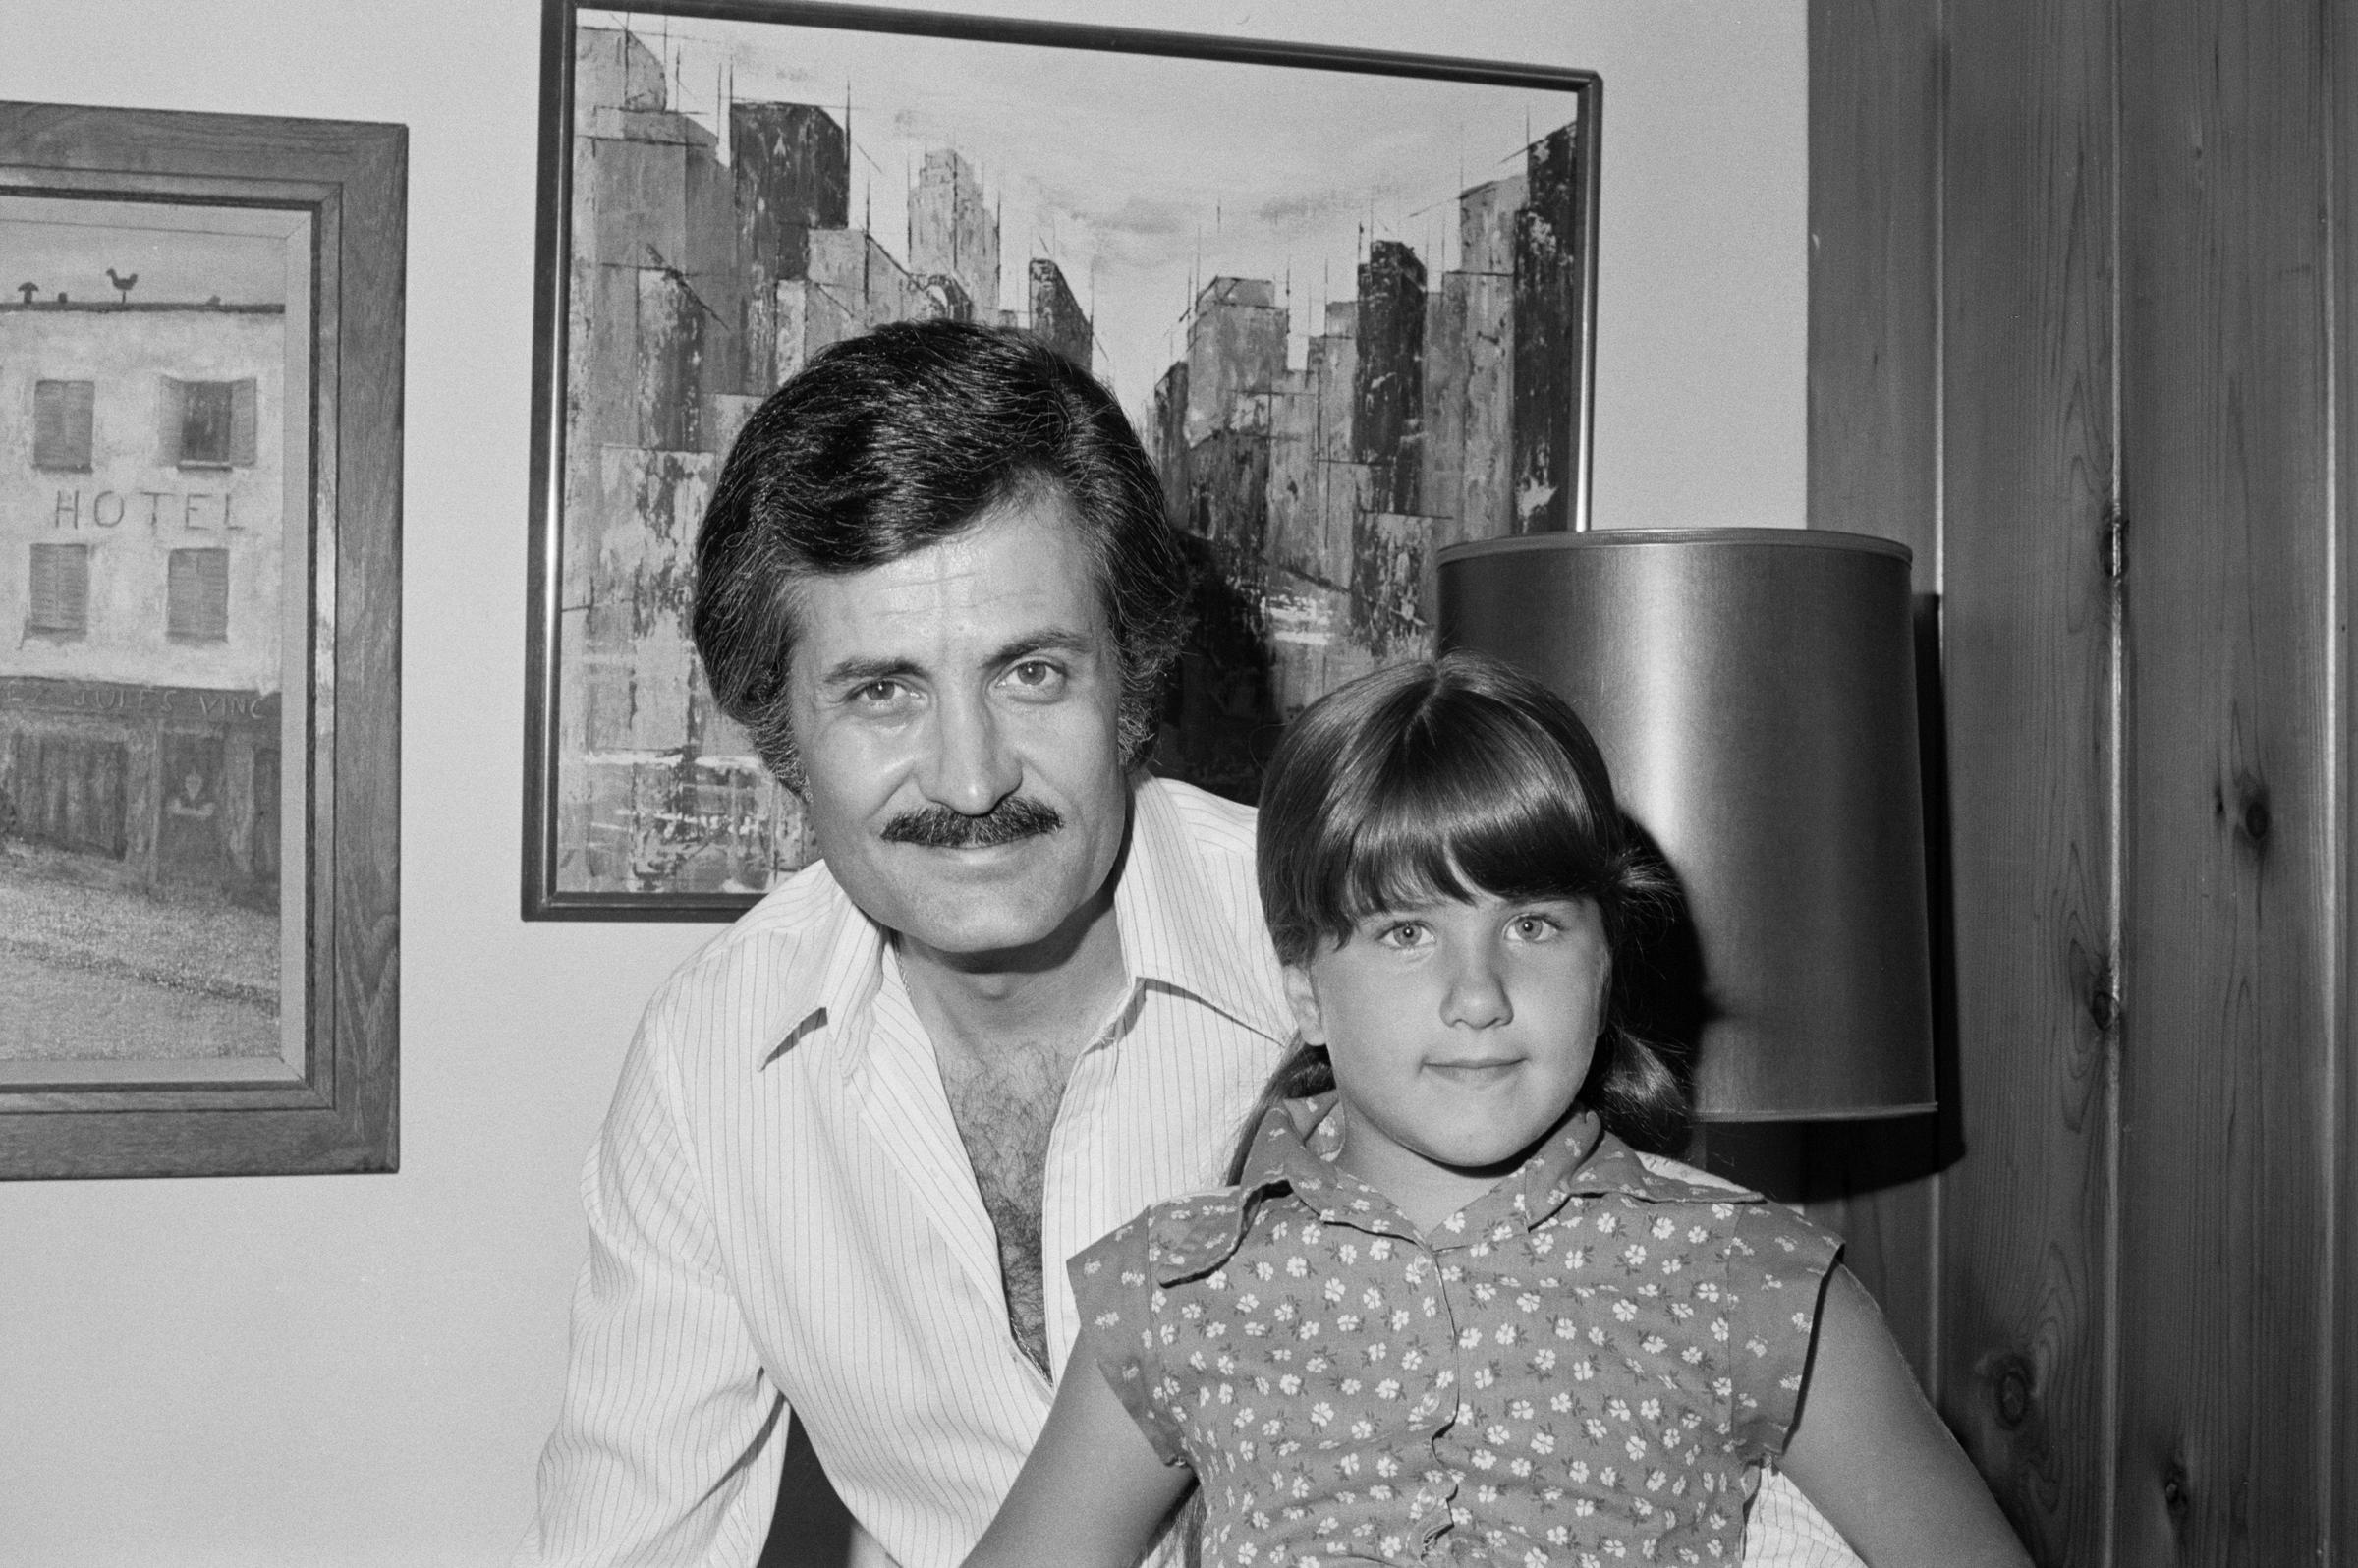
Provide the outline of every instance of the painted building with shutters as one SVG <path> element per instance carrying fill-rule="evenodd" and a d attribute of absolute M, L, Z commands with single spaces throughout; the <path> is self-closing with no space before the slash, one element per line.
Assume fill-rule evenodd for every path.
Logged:
<path fill-rule="evenodd" d="M 300 596 L 306 576 L 284 571 L 284 308 L 273 306 L 30 301 L 0 303 L 0 839 L 69 853 L 92 878 L 134 885 L 196 884 L 275 900 L 279 865 L 280 723 L 288 577 Z"/>

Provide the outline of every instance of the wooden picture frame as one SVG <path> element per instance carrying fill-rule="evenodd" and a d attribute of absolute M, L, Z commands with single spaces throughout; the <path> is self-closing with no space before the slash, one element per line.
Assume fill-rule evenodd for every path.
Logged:
<path fill-rule="evenodd" d="M 1198 574 L 1198 636 L 1181 663 L 1154 767 L 1245 800 L 1286 719 L 1351 675 L 1431 649 L 1432 554 L 1459 539 L 1587 526 L 1592 428 L 1600 79 L 1555 67 L 779 0 L 678 0 L 616 10 L 544 0 L 522 910 L 526 919 L 731 920 L 813 853 L 799 809 L 705 693 L 686 628 L 694 534 L 717 469 L 747 412 L 814 351 L 887 320 L 949 314 L 1031 330 L 1109 382 L 1154 457 Z"/>
<path fill-rule="evenodd" d="M 400 538 L 407 131 L 395 125 L 13 103 L 0 105 L 0 222 L 25 272 L 0 298 L 0 476 L 15 517 L 0 521 L 0 617 L 22 618 L 0 642 L 0 888 L 17 919 L 0 922 L 0 981 L 21 1005 L 0 1032 L 0 1177 L 57 1178 L 391 1171 L 397 1166 Z"/>

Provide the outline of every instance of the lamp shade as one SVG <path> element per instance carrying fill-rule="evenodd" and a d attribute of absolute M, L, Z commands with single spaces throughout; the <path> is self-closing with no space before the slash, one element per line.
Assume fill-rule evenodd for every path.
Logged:
<path fill-rule="evenodd" d="M 1625 812 L 1655 840 L 1684 891 L 1703 985 L 1695 1067 L 1696 1115 L 1705 1121 L 1829 1119 L 1927 1111 L 1934 1105 L 1928 929 L 1908 550 L 1890 541 L 1822 530 L 1601 531 L 1523 536 L 1453 546 L 1437 555 L 1438 628 L 1442 646 L 1474 648 L 1513 662 L 1569 700 L 1599 740 Z"/>

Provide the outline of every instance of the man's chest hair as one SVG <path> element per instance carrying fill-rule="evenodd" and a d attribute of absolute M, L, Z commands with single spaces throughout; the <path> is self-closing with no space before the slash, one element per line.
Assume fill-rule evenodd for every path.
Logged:
<path fill-rule="evenodd" d="M 991 1054 L 941 1052 L 940 1072 L 945 1093 L 985 1202 L 996 1213 L 998 1197 L 1028 1198 L 1036 1222 L 1039 1213 L 1047 1152 L 1069 1067 L 1061 1054 L 1036 1047 L 1017 1047 Z"/>
<path fill-rule="evenodd" d="M 993 1222 L 1011 1331 L 1035 1364 L 1046 1368 L 1046 1348 L 1041 1219 L 1048 1149 L 1072 1059 L 1049 1046 L 1025 1044 L 984 1053 L 938 1052 L 943 1087 L 985 1207 Z"/>

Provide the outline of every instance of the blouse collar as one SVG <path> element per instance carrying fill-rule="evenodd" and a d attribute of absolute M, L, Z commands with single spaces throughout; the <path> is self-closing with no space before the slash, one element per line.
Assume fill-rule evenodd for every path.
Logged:
<path fill-rule="evenodd" d="M 1185 1223 L 1159 1241 L 1154 1272 L 1165 1285 L 1207 1272 L 1235 1253 L 1262 1202 L 1289 1194 L 1324 1223 L 1414 1241 L 1437 1250 L 1507 1241 L 1551 1219 L 1574 1196 L 1623 1195 L 1653 1200 L 1693 1196 L 1690 1187 L 1657 1175 L 1591 1110 L 1577 1109 L 1512 1173 L 1428 1232 L 1420 1232 L 1385 1196 L 1333 1163 L 1342 1144 L 1345 1109 L 1332 1092 L 1279 1102 L 1263 1116 L 1247 1156 L 1243 1183 L 1220 1201 L 1195 1204 Z"/>

